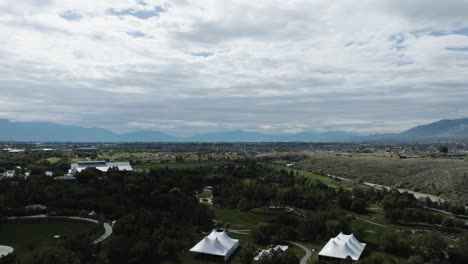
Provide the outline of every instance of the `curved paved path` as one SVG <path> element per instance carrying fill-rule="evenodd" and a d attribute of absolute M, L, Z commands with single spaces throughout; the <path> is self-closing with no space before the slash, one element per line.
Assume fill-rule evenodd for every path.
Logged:
<path fill-rule="evenodd" d="M 301 248 L 306 252 L 305 256 L 301 259 L 300 264 L 307 264 L 308 261 L 312 255 L 312 252 L 308 248 L 301 244 L 296 242 L 288 241 L 287 242 L 289 243 L 297 246 Z"/>
<path fill-rule="evenodd" d="M 381 224 L 368 220 L 355 216 L 351 215 L 353 217 L 358 220 L 374 225 L 384 228 L 387 228 L 387 226 Z"/>
<path fill-rule="evenodd" d="M 84 221 L 91 222 L 99 225 L 99 221 L 94 219 L 80 217 L 66 216 L 50 216 L 43 214 L 40 215 L 27 216 L 17 217 L 8 217 L 8 220 L 23 219 L 29 219 L 46 218 L 67 219 Z M 91 243 L 96 244 L 97 244 L 102 242 L 110 236 L 113 232 L 112 226 L 105 222 L 104 221 L 103 226 L 105 233 Z"/>
<path fill-rule="evenodd" d="M 243 230 L 229 229 L 224 229 L 229 233 L 231 233 L 245 235 L 249 235 L 251 231 L 250 229 Z"/>
<path fill-rule="evenodd" d="M 105 240 L 112 234 L 113 230 L 111 226 L 107 222 L 106 224 L 104 221 L 103 226 L 105 230 L 105 233 L 100 237 L 93 241 L 92 243 L 97 244 L 103 242 Z"/>

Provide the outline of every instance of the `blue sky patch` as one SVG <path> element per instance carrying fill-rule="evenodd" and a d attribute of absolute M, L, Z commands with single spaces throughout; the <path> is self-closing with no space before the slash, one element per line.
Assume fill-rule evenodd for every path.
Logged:
<path fill-rule="evenodd" d="M 126 15 L 137 17 L 137 18 L 145 20 L 154 17 L 158 17 L 160 13 L 165 12 L 165 9 L 160 6 L 157 6 L 153 8 L 155 9 L 149 10 L 145 10 L 125 9 L 121 10 L 115 9 L 108 9 L 108 13 L 112 15 L 121 16 L 128 16 Z"/>
<path fill-rule="evenodd" d="M 127 34 L 135 38 L 142 38 L 147 36 L 144 32 L 138 31 L 130 31 L 132 32 L 127 32 Z"/>
<path fill-rule="evenodd" d="M 143 0 L 136 0 L 137 3 L 141 5 L 145 6 L 149 5 Z"/>
<path fill-rule="evenodd" d="M 195 52 L 190 54 L 193 56 L 202 57 L 208 57 L 214 55 L 214 53 L 210 52 Z"/>
<path fill-rule="evenodd" d="M 455 30 L 449 31 L 430 31 L 429 34 L 433 36 L 443 36 L 455 34 L 458 35 L 464 35 L 468 36 L 468 27 L 464 27 Z"/>
<path fill-rule="evenodd" d="M 448 47 L 445 49 L 452 51 L 468 51 L 468 46 L 464 46 L 466 47 Z"/>
<path fill-rule="evenodd" d="M 60 17 L 61 17 L 66 20 L 71 21 L 80 21 L 82 19 L 82 15 L 75 11 L 70 10 L 60 13 Z"/>
<path fill-rule="evenodd" d="M 395 34 L 391 36 L 390 36 L 389 40 L 395 43 L 392 45 L 392 49 L 399 50 L 405 48 L 405 45 L 403 44 L 406 39 L 404 35 L 405 34 L 398 33 L 400 34 Z"/>
<path fill-rule="evenodd" d="M 467 35 L 468 37 L 468 27 L 464 27 L 466 28 L 461 28 L 454 31 L 453 30 L 453 34 L 463 35 Z"/>

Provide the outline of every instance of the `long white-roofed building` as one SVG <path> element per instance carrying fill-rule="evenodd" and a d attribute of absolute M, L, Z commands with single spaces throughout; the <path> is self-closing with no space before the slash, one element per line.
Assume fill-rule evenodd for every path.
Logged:
<path fill-rule="evenodd" d="M 349 235 L 346 235 L 340 232 L 338 236 L 331 238 L 328 242 L 318 254 L 319 258 L 326 258 L 345 259 L 350 258 L 353 260 L 359 260 L 360 257 L 366 245 L 367 244 L 359 242 L 353 234 Z"/>
<path fill-rule="evenodd" d="M 103 172 L 106 172 L 111 168 L 115 167 L 122 171 L 132 171 L 133 169 L 130 164 L 129 162 L 117 162 L 95 161 L 79 161 L 79 162 L 71 164 L 71 168 L 69 172 L 71 174 L 76 173 L 91 167 L 95 168 Z"/>
<path fill-rule="evenodd" d="M 193 247 L 189 251 L 191 252 L 212 255 L 222 257 L 226 262 L 229 258 L 235 251 L 239 245 L 239 240 L 230 238 L 224 230 L 220 232 L 213 230 L 209 235 L 205 237 Z"/>

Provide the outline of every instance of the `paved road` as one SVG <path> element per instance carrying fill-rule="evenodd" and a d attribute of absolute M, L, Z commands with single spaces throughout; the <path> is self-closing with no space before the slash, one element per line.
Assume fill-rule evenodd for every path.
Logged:
<path fill-rule="evenodd" d="M 40 214 L 42 215 L 25 216 L 21 217 L 11 217 L 7 218 L 10 220 L 21 219 L 26 219 L 45 218 L 49 218 L 68 219 L 77 220 L 91 222 L 99 225 L 99 221 L 94 219 L 80 217 L 66 216 L 48 216 L 44 214 Z M 103 225 L 104 231 L 105 229 L 105 233 L 91 243 L 96 244 L 103 242 L 106 239 L 113 233 L 113 229 L 112 228 L 109 224 L 104 222 Z"/>
<path fill-rule="evenodd" d="M 301 248 L 306 252 L 305 256 L 301 259 L 300 264 L 307 264 L 308 261 L 312 255 L 312 252 L 308 248 L 303 245 L 296 242 L 288 241 L 286 242 L 290 242 L 288 243 L 295 245 Z"/>

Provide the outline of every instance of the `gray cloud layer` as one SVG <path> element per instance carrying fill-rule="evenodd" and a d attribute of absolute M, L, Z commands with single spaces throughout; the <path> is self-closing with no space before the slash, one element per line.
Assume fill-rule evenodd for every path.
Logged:
<path fill-rule="evenodd" d="M 435 1 L 373 0 L 315 1 L 258 1 L 176 0 L 167 2 L 155 0 L 96 1 L 52 0 L 45 1 L 23 0 L 13 5 L 7 0 L 0 0 L 0 89 L 0 117 L 25 121 L 47 121 L 109 128 L 118 132 L 142 129 L 155 129 L 178 135 L 242 129 L 255 131 L 280 133 L 335 129 L 364 132 L 383 132 L 398 131 L 420 124 L 443 118 L 468 117 L 468 89 L 467 85 L 468 55 L 468 2 L 461 0 Z"/>

